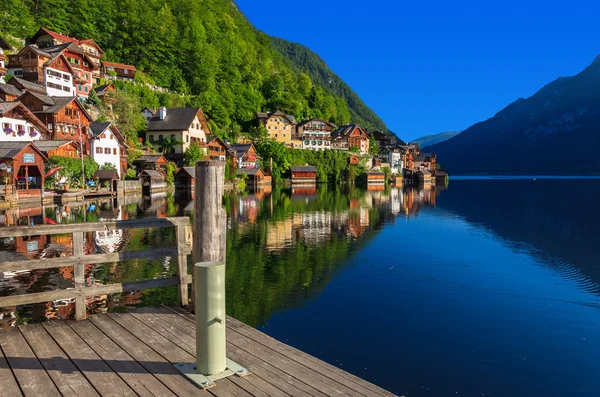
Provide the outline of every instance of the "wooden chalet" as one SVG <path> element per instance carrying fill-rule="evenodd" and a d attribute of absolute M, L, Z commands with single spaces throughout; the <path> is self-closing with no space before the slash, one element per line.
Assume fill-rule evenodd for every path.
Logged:
<path fill-rule="evenodd" d="M 317 172 L 317 168 L 313 166 L 290 166 L 290 172 L 291 180 L 292 184 L 316 184 Z"/>
<path fill-rule="evenodd" d="M 44 154 L 48 158 L 59 156 L 57 157 L 80 158 L 80 144 L 73 141 L 67 140 L 39 140 L 34 142 L 34 146 Z"/>
<path fill-rule="evenodd" d="M 16 101 L 19 96 L 21 95 L 21 91 L 13 85 L 0 83 L 0 100 L 2 101 L 9 102 Z"/>
<path fill-rule="evenodd" d="M 211 160 L 226 161 L 227 153 L 229 149 L 227 145 L 217 136 L 214 136 L 207 139 L 208 156 Z"/>
<path fill-rule="evenodd" d="M 195 183 L 195 167 L 181 167 L 175 175 L 174 178 L 175 188 L 178 190 L 193 190 Z"/>
<path fill-rule="evenodd" d="M 84 107 L 76 97 L 50 97 L 45 95 L 32 92 L 26 92 L 18 99 L 23 103 L 40 119 L 50 132 L 51 139 L 62 140 L 82 140 L 84 153 L 86 155 L 90 154 L 89 131 L 89 125 L 92 120 Z M 81 139 L 78 133 L 80 129 L 81 133 Z"/>
<path fill-rule="evenodd" d="M 354 155 L 349 157 L 349 164 L 352 165 L 358 165 L 360 162 L 360 158 L 357 156 Z"/>
<path fill-rule="evenodd" d="M 5 141 L 30 141 L 42 139 L 48 139 L 50 136 L 50 132 L 42 122 L 21 102 L 13 101 L 15 102 L 0 102 L 0 140 Z"/>
<path fill-rule="evenodd" d="M 141 156 L 132 162 L 133 165 L 139 173 L 145 170 L 152 170 L 159 171 L 163 173 L 166 172 L 166 166 L 168 162 L 162 155 L 158 154 L 146 154 Z"/>
<path fill-rule="evenodd" d="M 110 76 L 113 71 L 116 78 L 124 80 L 133 81 L 135 77 L 136 70 L 135 66 L 104 61 L 102 61 L 101 66 L 101 70 L 102 74 L 106 76 Z"/>
<path fill-rule="evenodd" d="M 151 194 L 151 193 L 163 191 L 167 189 L 167 184 L 165 175 L 162 173 L 154 170 L 146 169 L 139 174 L 139 178 L 142 184 L 142 190 L 143 194 Z"/>
<path fill-rule="evenodd" d="M 349 150 L 353 148 L 358 148 L 359 152 L 363 154 L 369 153 L 369 137 L 359 125 L 355 123 L 351 123 L 340 127 L 332 133 L 331 145 L 332 149 Z"/>
<path fill-rule="evenodd" d="M 13 186 L 18 199 L 30 199 L 35 201 L 43 199 L 44 186 L 45 164 L 48 158 L 30 142 L 0 142 L 0 178 L 8 180 L 7 185 Z"/>
<path fill-rule="evenodd" d="M 235 161 L 238 168 L 259 168 L 259 162 L 261 158 L 258 154 L 254 145 L 250 143 L 251 144 L 235 144 L 229 145 L 231 151 L 235 157 Z"/>
<path fill-rule="evenodd" d="M 97 87 L 95 89 L 96 94 L 100 100 L 104 101 L 105 95 L 112 91 L 115 91 L 116 89 L 113 84 L 108 83 L 110 84 L 104 84 Z"/>
<path fill-rule="evenodd" d="M 255 188 L 264 185 L 270 185 L 272 181 L 272 176 L 259 168 L 242 168 L 237 170 L 241 174 L 247 175 L 247 183 L 248 187 Z"/>

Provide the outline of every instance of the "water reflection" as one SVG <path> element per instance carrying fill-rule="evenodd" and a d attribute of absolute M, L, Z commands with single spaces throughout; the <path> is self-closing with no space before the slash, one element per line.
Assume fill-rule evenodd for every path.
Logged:
<path fill-rule="evenodd" d="M 263 189 L 248 193 L 227 192 L 224 199 L 228 215 L 228 303 L 231 314 L 253 325 L 264 323 L 274 311 L 295 305 L 300 301 L 319 292 L 336 271 L 343 267 L 345 258 L 355 252 L 387 222 L 398 216 L 414 216 L 422 206 L 433 206 L 439 191 L 400 190 L 366 191 L 354 188 L 345 189 L 321 187 L 304 189 Z M 4 226 L 72 223 L 188 215 L 193 216 L 193 201 L 189 192 L 178 195 L 159 193 L 149 196 L 87 201 L 70 205 L 7 209 L 0 216 L 0 224 Z M 157 229 L 111 230 L 86 233 L 83 250 L 86 254 L 107 253 L 169 246 L 174 243 L 174 231 L 170 228 Z M 155 259 L 91 265 L 85 266 L 86 285 L 91 286 L 115 282 L 125 282 L 175 275 L 174 258 L 164 257 Z M 72 256 L 72 235 L 66 234 L 11 238 L 0 240 L 0 260 L 5 261 Z M 72 266 L 63 268 L 0 273 L 0 295 L 5 296 L 13 294 L 71 288 L 74 284 Z M 108 296 L 104 295 L 89 298 L 87 304 L 92 313 L 126 308 L 142 304 L 176 303 L 176 288 L 163 288 L 157 293 L 138 292 Z M 22 322 L 71 317 L 74 311 L 74 302 L 66 300 L 6 309 L 0 315 L 0 325 L 7 326 Z"/>

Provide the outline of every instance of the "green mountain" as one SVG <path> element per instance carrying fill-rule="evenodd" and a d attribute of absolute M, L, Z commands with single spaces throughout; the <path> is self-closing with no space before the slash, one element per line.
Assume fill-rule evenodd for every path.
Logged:
<path fill-rule="evenodd" d="M 184 94 L 187 106 L 201 106 L 219 133 L 227 135 L 249 128 L 256 111 L 280 109 L 294 115 L 298 120 L 317 116 L 341 125 L 355 118 L 366 126 L 386 130 L 385 125 L 358 97 L 355 93 L 336 76 L 312 52 L 309 60 L 302 63 L 283 50 L 284 44 L 255 29 L 231 0 L 151 0 L 144 2 L 137 0 L 0 0 L 0 34 L 23 38 L 30 36 L 41 26 L 81 39 L 93 38 L 105 52 L 103 59 L 135 65 L 140 72 L 140 80 L 162 86 Z M 335 84 L 327 84 L 324 76 L 328 73 Z M 148 98 L 139 98 L 145 105 L 149 104 Z"/>
<path fill-rule="evenodd" d="M 379 130 L 389 134 L 390 132 L 383 121 L 376 114 L 373 110 L 366 106 L 357 94 L 338 76 L 328 67 L 324 60 L 308 48 L 298 43 L 293 43 L 277 37 L 272 37 L 271 39 L 274 46 L 289 62 L 292 68 L 299 73 L 304 72 L 310 77 L 312 81 L 323 87 L 326 93 L 338 97 L 344 98 L 349 108 L 352 120 L 371 130 Z"/>
<path fill-rule="evenodd" d="M 534 174 L 575 175 L 600 174 L 600 157 L 597 152 L 600 146 L 600 56 L 592 64 L 575 76 L 558 79 L 546 85 L 531 97 L 518 99 L 489 119 L 474 125 L 447 141 L 428 147 L 427 150 L 437 153 L 440 164 L 452 174 L 515 174 L 530 175 Z"/>
<path fill-rule="evenodd" d="M 461 132 L 441 132 L 443 133 L 427 135 L 411 141 L 411 143 L 418 143 L 422 149 L 428 146 L 443 142 L 459 134 Z"/>

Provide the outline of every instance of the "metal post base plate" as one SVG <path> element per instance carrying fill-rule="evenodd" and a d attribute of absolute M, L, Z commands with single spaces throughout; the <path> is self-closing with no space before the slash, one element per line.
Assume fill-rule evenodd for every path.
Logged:
<path fill-rule="evenodd" d="M 215 386 L 215 381 L 233 375 L 243 377 L 251 374 L 247 369 L 227 358 L 227 368 L 223 373 L 208 376 L 201 374 L 196 371 L 196 363 L 178 363 L 174 365 L 176 369 L 180 371 L 185 376 L 203 389 L 206 389 Z"/>

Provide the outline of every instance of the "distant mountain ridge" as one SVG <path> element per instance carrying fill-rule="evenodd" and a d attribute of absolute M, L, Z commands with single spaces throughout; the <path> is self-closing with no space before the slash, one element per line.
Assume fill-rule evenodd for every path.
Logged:
<path fill-rule="evenodd" d="M 438 134 L 434 134 L 423 136 L 417 139 L 411 141 L 411 143 L 418 143 L 422 149 L 428 146 L 443 142 L 447 140 L 452 138 L 460 133 L 456 131 L 454 132 L 443 132 Z"/>
<path fill-rule="evenodd" d="M 428 150 L 436 153 L 441 166 L 452 174 L 502 174 L 583 175 L 600 174 L 600 157 L 598 153 L 600 146 L 600 56 L 592 64 L 575 76 L 556 79 L 542 88 L 532 96 L 526 99 L 520 98 L 489 119 L 471 126 L 460 134 L 444 142 L 429 146 Z"/>

